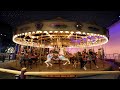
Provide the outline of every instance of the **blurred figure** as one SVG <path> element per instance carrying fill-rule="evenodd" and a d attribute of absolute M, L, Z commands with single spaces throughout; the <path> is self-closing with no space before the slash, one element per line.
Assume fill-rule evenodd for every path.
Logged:
<path fill-rule="evenodd" d="M 47 56 L 47 59 L 44 63 L 48 66 L 46 67 L 52 66 L 51 60 L 53 56 L 54 55 L 50 52 Z"/>

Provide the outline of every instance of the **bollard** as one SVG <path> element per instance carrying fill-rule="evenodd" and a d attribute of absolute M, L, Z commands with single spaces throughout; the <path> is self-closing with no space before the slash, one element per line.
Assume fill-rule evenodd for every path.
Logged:
<path fill-rule="evenodd" d="M 26 76 L 23 74 L 26 72 L 26 68 L 22 68 L 21 70 L 20 79 L 26 79 Z"/>

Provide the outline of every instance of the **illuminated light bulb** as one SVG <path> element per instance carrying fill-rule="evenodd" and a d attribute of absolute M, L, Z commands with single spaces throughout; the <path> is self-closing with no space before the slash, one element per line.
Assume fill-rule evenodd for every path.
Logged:
<path fill-rule="evenodd" d="M 93 33 L 91 33 L 91 36 L 93 36 Z"/>
<path fill-rule="evenodd" d="M 19 34 L 20 36 L 22 35 L 20 34 Z"/>
<path fill-rule="evenodd" d="M 31 34 L 31 32 L 28 32 L 28 34 Z"/>
<path fill-rule="evenodd" d="M 72 34 L 75 32 L 72 32 L 74 31 L 70 32 Z"/>
<path fill-rule="evenodd" d="M 17 37 L 19 35 L 14 35 L 13 38 Z"/>
<path fill-rule="evenodd" d="M 36 31 L 37 35 L 39 32 L 40 31 Z"/>
<path fill-rule="evenodd" d="M 86 33 L 89 35 L 91 33 Z"/>
<path fill-rule="evenodd" d="M 81 32 L 76 32 L 76 34 L 81 34 Z"/>
<path fill-rule="evenodd" d="M 27 35 L 27 33 L 24 34 Z"/>
<path fill-rule="evenodd" d="M 83 34 L 86 34 L 84 31 Z"/>
<path fill-rule="evenodd" d="M 99 34 L 96 35 L 101 36 Z"/>
<path fill-rule="evenodd" d="M 54 31 L 49 31 L 49 33 L 52 33 Z"/>
<path fill-rule="evenodd" d="M 24 35 L 24 33 L 21 34 Z"/>
<path fill-rule="evenodd" d="M 60 33 L 63 33 L 63 31 L 60 31 Z"/>
<path fill-rule="evenodd" d="M 32 32 L 32 34 L 35 34 L 35 32 Z"/>
<path fill-rule="evenodd" d="M 46 31 L 44 31 L 44 33 L 49 33 Z"/>
<path fill-rule="evenodd" d="M 16 36 L 21 36 L 19 34 Z"/>
<path fill-rule="evenodd" d="M 105 37 L 105 35 L 101 35 L 104 37 Z"/>
<path fill-rule="evenodd" d="M 42 31 L 39 31 L 39 33 L 42 33 Z"/>
<path fill-rule="evenodd" d="M 57 33 L 59 31 L 54 31 L 54 33 Z"/>
<path fill-rule="evenodd" d="M 65 33 L 69 33 L 69 31 L 65 31 Z"/>

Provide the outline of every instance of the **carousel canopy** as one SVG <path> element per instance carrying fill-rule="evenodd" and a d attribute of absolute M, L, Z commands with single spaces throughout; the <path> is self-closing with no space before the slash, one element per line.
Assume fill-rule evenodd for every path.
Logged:
<path fill-rule="evenodd" d="M 18 44 L 23 45 L 37 47 L 45 47 L 43 48 L 50 47 L 69 47 L 87 47 L 96 46 L 104 44 L 108 42 L 109 34 L 108 30 L 99 26 L 95 23 L 83 22 L 73 21 L 67 20 L 59 17 L 54 19 L 48 20 L 34 21 L 23 24 L 18 26 L 16 32 L 14 32 L 13 39 L 14 42 Z"/>

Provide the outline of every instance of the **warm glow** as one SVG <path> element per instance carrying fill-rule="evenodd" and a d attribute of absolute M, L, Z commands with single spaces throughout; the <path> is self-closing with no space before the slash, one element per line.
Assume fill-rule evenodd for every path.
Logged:
<path fill-rule="evenodd" d="M 44 31 L 44 33 L 49 33 L 46 31 Z"/>
<path fill-rule="evenodd" d="M 86 43 L 81 44 L 73 46 L 74 47 L 79 47 L 77 48 L 84 47 L 90 47 L 102 45 L 107 43 L 108 42 L 108 38 L 104 35 L 95 34 L 91 33 L 87 33 L 78 31 L 74 33 L 76 33 L 76 35 L 79 34 L 87 34 L 89 36 L 102 36 L 97 38 L 98 37 L 96 37 L 94 42 L 90 41 L 91 40 L 93 39 L 87 39 L 87 46 Z M 30 41 L 29 43 L 25 41 L 27 40 L 23 39 L 18 38 L 18 36 L 25 35 L 23 34 L 30 36 L 32 39 L 37 38 L 41 39 L 39 37 L 41 36 L 34 36 L 34 34 L 35 32 L 34 32 L 30 33 L 32 32 L 27 32 L 25 33 L 18 34 L 13 36 L 13 42 L 18 43 L 16 44 L 31 46 L 35 47 L 39 47 L 38 43 L 34 43 L 34 46 Z M 54 35 L 57 36 L 53 33 L 58 33 L 58 31 L 49 31 L 49 34 L 47 31 L 43 31 L 45 34 L 46 32 L 46 36 L 50 36 L 46 38 L 50 38 L 50 41 L 52 37 L 53 39 Z M 61 35 L 64 35 L 66 33 L 71 33 L 66 37 L 64 38 L 68 38 L 68 41 L 71 36 L 76 36 L 74 35 L 72 34 L 75 32 L 71 31 L 72 32 L 67 31 L 63 32 L 65 31 L 59 31 L 60 33 L 64 33 Z M 41 47 L 46 48 L 44 47 L 48 47 L 49 46 L 42 45 Z M 37 31 L 36 32 L 37 33 L 42 33 L 42 31 Z M 83 39 L 84 37 L 84 39 L 88 37 L 86 36 L 82 36 Z M 48 44 L 50 45 L 49 48 L 50 46 L 53 47 L 51 46 L 55 44 Z M 78 39 L 77 43 L 78 42 L 79 42 L 80 39 Z M 99 42 L 95 42 L 98 40 L 99 38 Z M 80 38 L 80 36 L 78 36 L 76 37 Z M 72 45 L 68 45 L 69 46 L 73 47 L 72 46 Z M 72 42 L 70 43 L 72 44 Z M 58 35 L 59 37 L 59 34 Z M 103 41 L 100 41 L 101 40 Z M 66 44 L 66 41 L 65 42 Z"/>
<path fill-rule="evenodd" d="M 84 31 L 83 34 L 86 34 Z"/>
<path fill-rule="evenodd" d="M 65 31 L 65 33 L 69 33 L 69 31 Z"/>
<path fill-rule="evenodd" d="M 57 33 L 59 31 L 54 31 L 54 33 Z"/>
<path fill-rule="evenodd" d="M 74 31 L 70 32 L 72 34 L 75 32 L 72 32 Z"/>
<path fill-rule="evenodd" d="M 35 34 L 35 32 L 32 32 L 32 34 Z"/>
<path fill-rule="evenodd" d="M 49 33 L 53 33 L 53 31 L 49 31 Z"/>
<path fill-rule="evenodd" d="M 63 31 L 60 31 L 60 33 L 63 33 Z"/>
<path fill-rule="evenodd" d="M 24 34 L 27 35 L 27 33 Z"/>

